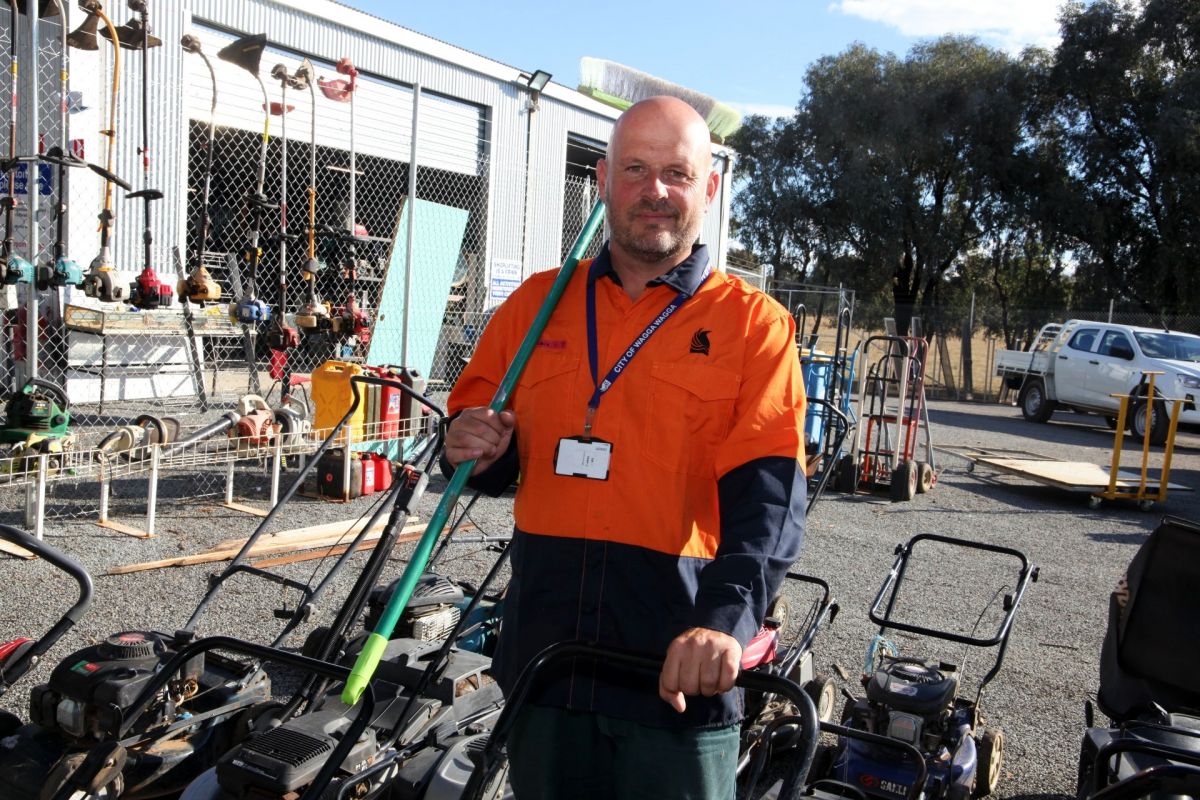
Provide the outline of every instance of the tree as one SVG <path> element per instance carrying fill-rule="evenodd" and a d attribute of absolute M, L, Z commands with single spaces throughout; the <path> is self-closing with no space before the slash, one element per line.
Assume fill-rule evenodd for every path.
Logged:
<path fill-rule="evenodd" d="M 1118 0 L 1096 0 L 1087 5 L 1077 2 L 1066 7 L 1061 17 L 1062 41 L 1057 50 L 1053 76 L 1071 169 L 1072 199 L 1059 216 L 1058 226 L 1078 242 L 1079 284 L 1090 291 L 1091 302 L 1128 299 L 1167 322 L 1176 313 L 1193 310 L 1200 295 L 1200 271 L 1196 271 L 1200 212 L 1200 7 L 1194 0 L 1148 0 L 1139 4 Z"/>

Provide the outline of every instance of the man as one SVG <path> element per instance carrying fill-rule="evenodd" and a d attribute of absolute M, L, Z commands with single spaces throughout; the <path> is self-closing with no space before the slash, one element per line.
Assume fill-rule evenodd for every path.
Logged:
<path fill-rule="evenodd" d="M 612 236 L 595 260 L 579 265 L 512 394 L 511 408 L 497 414 L 486 408 L 556 274 L 534 274 L 496 311 L 450 398 L 451 422 L 444 452 L 450 466 L 476 458 L 471 485 L 497 495 L 521 474 L 514 509 L 513 572 L 493 671 L 507 690 L 533 655 L 556 641 L 582 639 L 666 657 L 656 681 L 579 661 L 555 675 L 524 712 L 508 742 L 512 784 L 519 798 L 733 797 L 741 711 L 741 694 L 732 691 L 744 645 L 751 639 L 802 542 L 805 493 L 802 440 L 805 401 L 791 317 L 766 295 L 710 268 L 707 248 L 693 245 L 718 187 L 706 124 L 689 105 L 661 96 L 634 105 L 618 119 L 606 157 L 597 166 Z"/>

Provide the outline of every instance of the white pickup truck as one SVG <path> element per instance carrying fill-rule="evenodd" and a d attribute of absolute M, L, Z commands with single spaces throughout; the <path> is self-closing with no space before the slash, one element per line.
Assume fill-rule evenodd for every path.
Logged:
<path fill-rule="evenodd" d="M 1148 422 L 1143 374 L 1148 371 L 1165 373 L 1155 377 L 1155 396 L 1183 400 L 1179 423 L 1191 425 L 1200 424 L 1200 336 L 1164 330 L 1069 319 L 1067 323 L 1044 325 L 1028 351 L 1002 350 L 996 351 L 996 374 L 1005 380 L 1010 388 L 1018 390 L 1018 403 L 1026 420 L 1046 423 L 1057 407 L 1101 414 L 1114 428 L 1119 405 L 1118 394 L 1136 397 L 1128 411 L 1129 430 L 1140 439 Z M 1152 443 L 1164 443 L 1169 422 L 1162 401 L 1155 403 L 1150 423 Z"/>

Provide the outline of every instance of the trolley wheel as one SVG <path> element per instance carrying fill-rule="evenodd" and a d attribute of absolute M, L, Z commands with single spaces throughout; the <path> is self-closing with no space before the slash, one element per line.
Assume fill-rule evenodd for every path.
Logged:
<path fill-rule="evenodd" d="M 1150 444 L 1160 446 L 1166 443 L 1169 426 L 1169 422 L 1164 403 L 1160 400 L 1154 400 L 1152 405 L 1148 405 L 1145 397 L 1138 397 L 1133 400 L 1130 412 L 1129 429 L 1131 434 L 1139 441 L 1143 440 L 1147 423 L 1147 416 L 1150 416 Z"/>
<path fill-rule="evenodd" d="M 1151 510 L 1154 504 L 1154 501 L 1148 499 L 1144 499 L 1138 501 L 1137 505 L 1139 510 L 1143 511 L 1147 511 Z"/>
<path fill-rule="evenodd" d="M 917 492 L 918 481 L 917 466 L 915 462 L 906 460 L 900 463 L 892 472 L 890 478 L 890 499 L 895 502 L 912 500 Z"/>
<path fill-rule="evenodd" d="M 1114 416 L 1105 415 L 1103 418 L 1106 425 L 1110 430 L 1115 430 L 1117 426 L 1117 418 Z"/>
<path fill-rule="evenodd" d="M 1095 495 L 1089 496 L 1087 503 L 1088 508 L 1094 510 L 1099 508 L 1101 504 L 1102 498 Z"/>
<path fill-rule="evenodd" d="M 848 453 L 840 457 L 836 464 L 836 469 L 834 480 L 836 490 L 842 493 L 854 493 L 857 487 L 858 479 L 858 469 L 854 457 Z"/>
<path fill-rule="evenodd" d="M 935 474 L 932 465 L 926 462 L 916 462 L 917 476 L 917 493 L 926 493 L 932 488 L 935 482 Z"/>
<path fill-rule="evenodd" d="M 999 782 L 1003 760 L 1004 750 L 1004 740 L 1003 733 L 1000 729 L 987 728 L 977 741 L 977 769 L 972 797 L 981 798 L 993 793 Z"/>
<path fill-rule="evenodd" d="M 1019 401 L 1024 418 L 1029 421 L 1043 423 L 1049 420 L 1054 410 L 1054 402 L 1049 400 L 1046 396 L 1045 386 L 1042 378 L 1030 378 L 1021 393 Z"/>

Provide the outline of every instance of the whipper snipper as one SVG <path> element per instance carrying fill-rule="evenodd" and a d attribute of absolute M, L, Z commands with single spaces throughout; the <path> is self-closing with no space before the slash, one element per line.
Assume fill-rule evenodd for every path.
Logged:
<path fill-rule="evenodd" d="M 105 36 L 113 44 L 113 63 L 110 90 L 108 127 L 100 133 L 107 138 L 105 170 L 111 177 L 113 173 L 116 153 L 121 65 L 122 59 L 118 32 L 99 0 L 80 0 L 80 8 L 89 14 L 78 29 L 67 37 L 68 45 L 77 49 L 94 51 L 99 48 L 96 32 L 100 21 L 104 24 Z M 100 252 L 92 262 L 84 281 L 84 291 L 90 297 L 95 297 L 105 302 L 119 302 L 127 299 L 128 288 L 116 280 L 116 271 L 111 252 L 112 229 L 115 216 L 113 210 L 113 186 L 117 182 L 106 176 L 103 208 L 99 216 Z"/>
<path fill-rule="evenodd" d="M 459 463 L 385 609 L 375 630 L 370 634 L 357 659 L 342 694 L 343 703 L 355 704 L 366 688 L 378 665 L 393 631 L 429 561 L 434 544 L 441 533 L 477 461 L 473 459 Z M 488 408 L 498 413 L 504 409 L 514 388 L 584 253 L 604 218 L 604 203 L 597 202 L 583 226 L 568 256 L 503 378 Z"/>
<path fill-rule="evenodd" d="M 192 34 L 182 36 L 180 43 L 184 52 L 200 56 L 209 72 L 211 87 L 210 113 L 207 128 L 201 199 L 197 216 L 195 237 L 196 243 L 192 270 L 177 284 L 177 292 L 181 299 L 201 304 L 219 301 L 223 291 L 204 264 L 204 260 L 211 223 L 209 212 L 215 143 L 215 116 L 217 101 L 217 85 L 212 63 L 202 50 L 200 40 Z"/>

